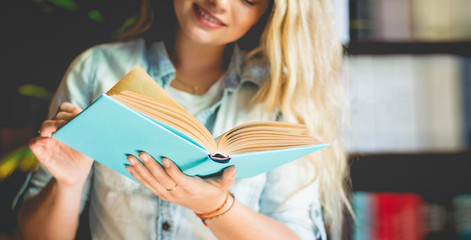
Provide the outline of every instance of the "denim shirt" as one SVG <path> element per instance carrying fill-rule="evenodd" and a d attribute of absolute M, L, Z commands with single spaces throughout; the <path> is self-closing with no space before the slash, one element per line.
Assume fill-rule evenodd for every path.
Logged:
<path fill-rule="evenodd" d="M 81 202 L 81 212 L 87 200 L 90 201 L 90 224 L 92 239 L 216 239 L 213 233 L 190 210 L 162 200 L 139 184 L 100 164 L 95 162 L 83 190 Z M 72 62 L 59 86 L 51 105 L 49 116 L 54 116 L 60 103 L 67 101 L 83 109 L 108 90 L 126 74 L 136 66 L 145 69 L 153 79 L 163 87 L 167 87 L 176 74 L 162 41 L 147 45 L 143 39 L 133 41 L 98 45 L 85 51 Z M 237 180 L 231 189 L 238 201 L 253 210 L 284 223 L 299 235 L 300 239 L 326 239 L 319 198 L 319 185 L 318 180 L 311 182 L 316 173 L 313 165 L 306 160 L 298 160 L 252 178 Z M 277 113 L 264 111 L 262 106 L 253 106 L 250 101 L 266 77 L 265 68 L 255 64 L 248 65 L 244 63 L 245 53 L 235 46 L 233 54 L 224 81 L 223 93 L 217 103 L 195 116 L 201 122 L 217 137 L 232 127 L 247 122 L 258 120 L 277 120 Z M 26 182 L 19 195 L 24 194 L 25 198 L 38 193 L 52 177 L 42 165 Z"/>

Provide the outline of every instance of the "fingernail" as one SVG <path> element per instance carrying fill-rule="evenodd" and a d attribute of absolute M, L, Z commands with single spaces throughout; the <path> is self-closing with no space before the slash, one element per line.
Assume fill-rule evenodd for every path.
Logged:
<path fill-rule="evenodd" d="M 166 158 L 162 158 L 162 163 L 165 168 L 169 168 L 170 167 L 170 163 L 168 159 Z"/>
<path fill-rule="evenodd" d="M 137 163 L 135 159 L 133 158 L 135 157 L 128 157 L 128 161 L 133 165 L 135 165 Z"/>
<path fill-rule="evenodd" d="M 142 152 L 140 153 L 140 157 L 145 163 L 149 162 L 149 155 L 147 153 Z"/>

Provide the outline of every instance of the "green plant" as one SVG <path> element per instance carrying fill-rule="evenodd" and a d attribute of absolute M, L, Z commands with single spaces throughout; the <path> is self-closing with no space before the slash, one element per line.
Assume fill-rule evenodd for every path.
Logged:
<path fill-rule="evenodd" d="M 12 151 L 6 154 L 0 158 L 0 181 L 4 180 L 9 176 L 16 170 L 25 171 L 35 170 L 40 166 L 36 158 L 28 146 L 26 144 L 18 147 Z M 18 92 L 22 95 L 29 97 L 32 99 L 45 100 L 50 101 L 53 94 L 48 90 L 42 87 L 35 85 L 31 84 L 27 84 L 19 87 Z"/>
<path fill-rule="evenodd" d="M 72 0 L 32 0 L 45 15 L 57 11 L 69 11 L 84 15 L 98 24 L 105 24 L 112 25 L 113 35 L 121 34 L 126 28 L 134 23 L 137 19 L 137 9 L 129 11 L 123 13 L 124 18 L 120 18 L 116 19 L 109 15 L 104 16 L 98 9 L 106 10 L 110 6 L 115 6 L 116 2 L 110 0 L 106 3 L 98 1 Z M 25 144 L 0 157 L 0 182 L 8 177 L 17 169 L 23 171 L 36 170 L 39 165 L 34 155 L 26 144 Z M 28 97 L 33 101 L 32 105 L 45 101 L 49 102 L 52 97 L 52 93 L 48 90 L 39 86 L 32 84 L 26 84 L 18 87 L 18 92 L 22 95 Z M 136 6 L 136 0 L 130 0 L 126 2 L 121 2 L 121 4 L 132 6 Z M 37 109 L 36 106 L 31 108 Z"/>
<path fill-rule="evenodd" d="M 106 20 L 104 16 L 94 5 L 99 5 L 98 3 L 92 4 L 86 9 L 82 9 L 81 4 L 76 1 L 72 0 L 31 0 L 36 3 L 44 13 L 49 13 L 54 11 L 57 9 L 61 9 L 69 11 L 77 11 L 82 10 L 80 11 L 86 12 L 89 18 L 94 21 L 103 24 L 107 24 Z M 126 18 L 122 21 L 120 26 L 115 30 L 114 35 L 117 35 L 123 32 L 126 28 L 134 23 L 137 19 L 137 14 L 132 15 Z M 109 4 L 112 4 L 111 0 Z"/>
<path fill-rule="evenodd" d="M 0 159 L 0 181 L 4 180 L 9 176 L 17 169 L 18 169 L 24 172 L 31 170 L 35 170 L 40 166 L 36 158 L 30 149 L 26 144 L 17 148 L 11 152 L 7 154 Z"/>

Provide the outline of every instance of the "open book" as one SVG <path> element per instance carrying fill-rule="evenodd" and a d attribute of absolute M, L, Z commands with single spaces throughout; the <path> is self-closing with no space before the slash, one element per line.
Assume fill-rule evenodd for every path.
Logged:
<path fill-rule="evenodd" d="M 192 176 L 206 176 L 216 174 L 226 167 L 236 165 L 237 178 L 246 178 L 262 173 L 326 147 L 329 143 L 323 143 L 309 135 L 305 125 L 270 121 L 250 122 L 234 127 L 215 139 L 207 129 L 195 118 L 181 107 L 148 75 L 141 68 L 137 67 L 123 78 L 110 90 L 104 94 L 68 123 L 53 134 L 54 138 L 87 155 L 104 165 L 109 167 L 133 179 L 131 175 L 125 170 L 125 165 L 129 164 L 126 158 L 128 154 L 137 156 L 141 150 L 151 154 L 159 163 L 162 156 L 171 159 L 186 174 Z"/>

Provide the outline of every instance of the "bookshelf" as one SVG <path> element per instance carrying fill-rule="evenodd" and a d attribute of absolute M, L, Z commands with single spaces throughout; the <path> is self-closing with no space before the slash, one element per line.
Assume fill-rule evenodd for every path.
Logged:
<path fill-rule="evenodd" d="M 451 54 L 459 56 L 471 56 L 471 41 L 445 42 L 391 42 L 369 41 L 360 41 L 353 39 L 345 47 L 345 53 L 349 55 L 374 55 L 397 54 Z"/>
<path fill-rule="evenodd" d="M 353 194 L 353 198 L 369 204 L 366 209 L 357 206 L 361 221 L 360 226 L 355 226 L 345 239 L 471 239 L 471 173 L 470 122 L 471 96 L 471 63 L 471 14 L 471 1 L 459 0 L 442 1 L 438 0 L 349 0 L 350 40 L 344 47 L 347 70 L 345 74 L 352 105 L 353 131 L 371 131 L 359 135 L 381 143 L 375 145 L 359 144 L 352 148 L 350 159 Z M 420 237 L 409 235 L 393 236 L 391 225 L 386 227 L 378 221 L 386 208 L 379 207 L 379 199 L 387 193 L 405 197 L 409 192 L 423 200 L 419 210 L 423 212 L 420 229 L 424 234 Z M 389 218 L 397 222 L 408 220 L 403 211 L 396 213 L 389 212 Z M 456 144 L 449 145 L 443 136 L 448 134 Z M 382 134 L 373 137 L 371 129 L 380 129 Z M 376 111 L 383 115 L 390 114 L 388 120 L 372 113 Z M 375 123 L 371 118 L 390 122 L 387 124 Z M 355 121 L 368 126 L 355 129 Z M 389 100 L 394 106 L 383 107 Z M 359 138 L 349 138 L 350 143 Z M 412 136 L 404 134 L 416 131 Z M 447 126 L 459 126 L 454 129 Z M 381 131 L 389 128 L 394 130 Z M 370 108 L 359 107 L 365 105 Z"/>

